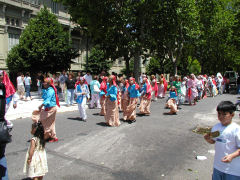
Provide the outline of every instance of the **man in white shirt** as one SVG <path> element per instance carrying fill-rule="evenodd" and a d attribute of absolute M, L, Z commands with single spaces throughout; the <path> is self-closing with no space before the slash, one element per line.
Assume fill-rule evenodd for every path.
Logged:
<path fill-rule="evenodd" d="M 25 92 L 24 81 L 24 75 L 20 72 L 18 77 L 17 78 L 17 87 L 18 93 L 20 97 L 21 101 L 22 100 Z"/>
<path fill-rule="evenodd" d="M 87 82 L 89 86 L 92 80 L 92 76 L 88 70 L 87 74 L 84 75 L 84 78 Z"/>

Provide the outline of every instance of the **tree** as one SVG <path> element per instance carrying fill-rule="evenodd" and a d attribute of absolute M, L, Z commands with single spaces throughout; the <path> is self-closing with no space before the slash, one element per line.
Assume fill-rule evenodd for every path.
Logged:
<path fill-rule="evenodd" d="M 127 72 L 129 72 L 129 63 L 130 59 L 134 58 L 134 76 L 137 81 L 140 73 L 140 62 L 148 53 L 146 46 L 148 39 L 148 35 L 152 25 L 152 14 L 155 13 L 154 9 L 158 8 L 159 2 L 158 0 L 151 1 L 139 0 L 124 0 L 126 1 L 118 0 L 109 0 L 101 1 L 93 0 L 89 1 L 81 0 L 56 0 L 63 3 L 67 8 L 72 17 L 73 21 L 79 24 L 82 28 L 86 29 L 95 44 L 99 44 L 102 50 L 104 50 L 107 55 L 114 60 L 119 57 L 124 57 L 125 61 L 126 59 Z"/>
<path fill-rule="evenodd" d="M 104 52 L 98 47 L 100 46 L 96 46 L 92 48 L 90 54 L 88 61 L 88 70 L 92 72 L 90 73 L 97 75 L 101 73 L 103 71 L 108 72 L 112 66 L 112 64 L 111 60 L 106 59 L 105 56 Z M 84 66 L 86 71 L 86 63 Z"/>
<path fill-rule="evenodd" d="M 149 75 L 161 74 L 162 73 L 161 70 L 161 65 L 159 59 L 155 58 L 151 58 L 148 65 L 147 65 L 146 69 L 146 73 Z"/>
<path fill-rule="evenodd" d="M 7 66 L 11 72 L 26 71 L 30 72 L 35 73 L 39 71 L 46 72 L 53 72 L 65 70 L 69 68 L 72 62 L 71 59 L 77 57 L 77 52 L 72 49 L 69 32 L 64 30 L 62 26 L 58 21 L 56 16 L 48 11 L 46 7 L 43 7 L 35 18 L 32 18 L 20 37 L 19 44 L 12 48 L 8 55 L 7 60 Z"/>
<path fill-rule="evenodd" d="M 150 48 L 154 54 L 154 55 L 159 57 L 161 61 L 171 60 L 173 66 L 174 74 L 177 74 L 177 67 L 179 62 L 182 58 L 183 49 L 193 43 L 198 38 L 200 34 L 199 27 L 199 15 L 198 10 L 196 4 L 197 0 L 163 0 L 159 2 L 162 3 L 157 10 L 157 13 L 155 13 L 153 18 L 155 23 L 153 23 L 152 30 L 150 34 L 153 43 L 150 46 Z"/>

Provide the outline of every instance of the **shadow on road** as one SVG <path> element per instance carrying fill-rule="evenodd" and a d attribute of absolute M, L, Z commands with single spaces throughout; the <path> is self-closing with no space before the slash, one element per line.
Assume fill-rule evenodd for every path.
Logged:
<path fill-rule="evenodd" d="M 105 127 L 109 127 L 109 125 L 108 125 L 104 122 L 100 122 L 95 124 L 101 126 Z"/>
<path fill-rule="evenodd" d="M 70 117 L 66 119 L 78 121 L 83 121 L 80 117 L 76 117 L 74 118 Z"/>

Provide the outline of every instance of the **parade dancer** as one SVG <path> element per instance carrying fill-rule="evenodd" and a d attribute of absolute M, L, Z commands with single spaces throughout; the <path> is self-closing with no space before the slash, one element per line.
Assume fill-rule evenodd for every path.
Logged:
<path fill-rule="evenodd" d="M 107 83 L 108 78 L 103 76 L 102 79 L 102 81 L 100 85 L 100 91 L 101 89 L 100 96 L 100 100 L 101 110 L 99 114 L 99 115 L 104 116 L 106 115 L 106 110 L 105 106 L 106 102 L 107 86 L 108 86 Z"/>
<path fill-rule="evenodd" d="M 123 120 L 125 120 L 126 122 L 127 118 L 127 111 L 126 111 L 129 104 L 129 99 L 128 90 L 129 84 L 128 80 L 122 80 L 123 82 L 122 92 L 121 95 L 122 93 L 121 104 L 122 108 L 121 108 L 123 112 Z"/>
<path fill-rule="evenodd" d="M 152 94 L 152 101 L 157 101 L 158 92 L 158 88 L 157 81 L 154 75 L 152 75 L 151 78 Z"/>
<path fill-rule="evenodd" d="M 57 89 L 55 87 L 51 78 L 45 78 L 43 84 L 44 88 L 42 91 L 42 97 L 44 101 L 43 102 L 39 107 L 40 115 L 40 121 L 42 124 L 44 128 L 44 133 L 45 139 L 50 139 L 49 143 L 50 142 L 54 142 L 58 141 L 58 139 L 56 135 L 55 125 L 57 109 L 56 104 L 59 108 L 60 106 L 59 101 L 57 93 Z M 44 108 L 44 109 L 41 108 L 45 107 Z"/>
<path fill-rule="evenodd" d="M 160 98 L 164 98 L 165 94 L 164 80 L 163 82 L 163 80 L 160 76 L 158 86 L 158 97 Z"/>
<path fill-rule="evenodd" d="M 197 80 L 194 74 L 191 74 L 190 78 L 187 83 L 188 91 L 188 95 L 189 105 L 192 105 L 192 100 L 194 103 L 195 106 L 196 104 L 196 100 L 198 99 L 196 99 L 198 95 L 197 84 Z"/>
<path fill-rule="evenodd" d="M 119 126 L 121 124 L 119 120 L 119 113 L 118 106 L 117 95 L 118 93 L 116 81 L 116 77 L 113 75 L 111 75 L 108 80 L 109 84 L 109 86 L 107 90 L 106 99 L 106 114 L 105 116 L 106 124 L 110 126 Z"/>
<path fill-rule="evenodd" d="M 7 114 L 8 109 L 9 109 L 12 102 L 13 102 L 13 107 L 14 109 L 17 108 L 18 95 L 17 94 L 14 87 L 7 74 L 5 71 L 0 71 L 0 81 L 4 86 L 6 94 L 5 95 L 6 99 L 5 110 L 5 114 Z M 5 117 L 5 121 L 7 122 L 7 126 L 10 130 L 11 129 L 13 128 L 13 123 L 9 120 L 6 119 L 6 117 Z M 3 95 L 3 90 L 1 90 L 0 93 L 0 95 Z"/>
<path fill-rule="evenodd" d="M 139 85 L 135 82 L 135 78 L 132 77 L 129 79 L 130 85 L 128 88 L 128 91 L 130 99 L 129 105 L 127 107 L 126 112 L 126 116 L 124 116 L 124 120 L 128 120 L 131 123 L 136 121 L 136 111 L 139 95 L 140 97 L 139 89 Z"/>
<path fill-rule="evenodd" d="M 152 93 L 151 85 L 146 77 L 145 79 L 144 77 L 143 82 L 143 86 L 141 90 L 141 101 L 139 109 L 140 110 L 139 114 L 142 115 L 150 115 L 150 111 L 151 97 L 151 91 Z"/>
<path fill-rule="evenodd" d="M 169 93 L 170 93 L 170 96 L 165 106 L 168 108 L 170 108 L 170 112 L 167 114 L 176 114 L 178 110 L 177 105 L 178 100 L 178 96 L 175 86 L 172 86 Z"/>
<path fill-rule="evenodd" d="M 76 86 L 75 91 L 76 98 L 76 102 L 77 102 L 80 115 L 80 119 L 84 121 L 85 123 L 87 119 L 86 111 L 86 107 L 85 107 L 87 102 L 87 98 L 88 99 L 90 98 L 89 93 L 88 85 L 85 83 L 85 79 L 82 77 L 80 77 L 79 82 Z"/>

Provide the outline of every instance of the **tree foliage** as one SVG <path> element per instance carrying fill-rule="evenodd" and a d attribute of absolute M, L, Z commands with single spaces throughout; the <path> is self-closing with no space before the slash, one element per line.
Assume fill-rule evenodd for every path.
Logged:
<path fill-rule="evenodd" d="M 146 60 L 149 57 L 154 57 L 150 62 L 148 68 L 148 72 L 156 72 L 158 68 L 163 73 L 169 73 L 176 74 L 177 72 L 183 74 L 189 73 L 189 69 L 185 67 L 189 66 L 188 56 L 200 63 L 202 73 L 214 73 L 218 71 L 223 72 L 229 68 L 238 69 L 240 63 L 239 36 L 239 24 L 240 20 L 239 16 L 239 1 L 235 0 L 160 0 L 124 0 L 108 0 L 102 1 L 92 0 L 88 1 L 84 0 L 58 0 L 67 6 L 73 20 L 86 30 L 93 40 L 94 44 L 99 44 L 101 49 L 105 52 L 106 56 L 114 60 L 119 57 L 124 57 L 128 71 L 129 69 L 129 60 L 134 58 L 134 74 L 136 78 L 139 74 L 140 59 Z M 155 60 L 155 67 L 153 62 Z"/>
<path fill-rule="evenodd" d="M 41 9 L 37 16 L 31 19 L 28 25 L 23 32 L 20 37 L 19 44 L 12 48 L 9 53 L 7 60 L 7 66 L 11 72 L 27 71 L 35 73 L 39 71 L 46 72 L 54 72 L 59 71 L 70 68 L 71 63 L 72 63 L 71 59 L 75 58 L 78 54 L 72 49 L 69 32 L 65 31 L 62 26 L 58 21 L 56 16 L 48 11 L 46 7 Z"/>
<path fill-rule="evenodd" d="M 84 66 L 86 71 L 86 65 L 88 68 L 87 70 L 94 74 L 98 75 L 99 74 L 103 71 L 108 72 L 112 66 L 112 62 L 106 58 L 104 52 L 98 47 L 100 46 L 96 46 L 92 48 L 91 51 L 88 61 L 88 66 L 85 64 Z"/>

